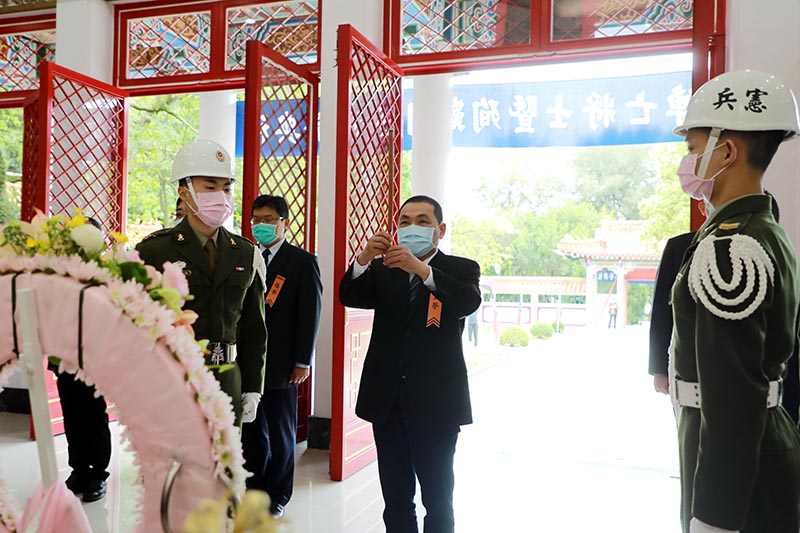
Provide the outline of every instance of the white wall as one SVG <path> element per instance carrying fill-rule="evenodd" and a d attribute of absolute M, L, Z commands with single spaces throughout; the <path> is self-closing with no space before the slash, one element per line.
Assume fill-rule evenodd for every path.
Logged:
<path fill-rule="evenodd" d="M 727 10 L 727 71 L 751 68 L 769 72 L 784 80 L 792 89 L 800 97 L 800 31 L 800 3 L 796 0 L 771 0 L 767 3 L 750 0 L 728 0 Z M 793 140 L 783 144 L 776 155 L 765 176 L 764 185 L 778 200 L 781 213 L 781 225 L 785 227 L 796 249 L 800 244 L 800 140 Z"/>
<path fill-rule="evenodd" d="M 376 0 L 325 0 L 323 8 L 321 55 L 320 132 L 319 176 L 318 193 L 318 254 L 324 291 L 322 316 L 317 346 L 314 381 L 315 393 L 314 416 L 331 418 L 332 352 L 332 317 L 333 305 L 337 298 L 339 280 L 333 278 L 333 254 L 335 199 L 335 146 L 336 136 L 335 125 L 337 106 L 337 88 L 336 47 L 337 29 L 340 24 L 348 23 L 378 46 L 382 48 L 383 18 L 383 2 Z"/>
<path fill-rule="evenodd" d="M 56 63 L 60 65 L 107 83 L 112 83 L 113 59 L 113 36 L 114 32 L 113 5 L 102 0 L 59 0 L 56 9 Z"/>

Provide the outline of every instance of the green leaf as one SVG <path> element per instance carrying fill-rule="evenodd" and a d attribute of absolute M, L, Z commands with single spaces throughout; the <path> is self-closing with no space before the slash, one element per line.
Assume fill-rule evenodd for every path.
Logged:
<path fill-rule="evenodd" d="M 152 282 L 148 275 L 144 265 L 136 262 L 123 262 L 119 264 L 119 269 L 123 280 L 127 281 L 134 280 L 146 287 Z"/>

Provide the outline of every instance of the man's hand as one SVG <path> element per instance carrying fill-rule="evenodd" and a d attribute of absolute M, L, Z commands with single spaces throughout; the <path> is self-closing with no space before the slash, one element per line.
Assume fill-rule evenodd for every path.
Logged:
<path fill-rule="evenodd" d="M 360 265 L 365 266 L 375 257 L 386 252 L 392 245 L 392 238 L 390 234 L 384 230 L 373 235 L 368 241 L 364 249 L 357 257 L 357 260 Z"/>
<path fill-rule="evenodd" d="M 411 274 L 416 274 L 424 281 L 427 277 L 430 271 L 430 267 L 413 255 L 408 248 L 400 246 L 393 246 L 384 253 L 384 265 L 390 268 L 399 268 Z"/>
<path fill-rule="evenodd" d="M 669 394 L 669 390 L 670 386 L 668 376 L 664 374 L 654 374 L 654 379 L 653 377 L 655 391 L 665 394 Z"/>
<path fill-rule="evenodd" d="M 289 380 L 289 384 L 300 384 L 304 382 L 308 378 L 310 374 L 310 369 L 301 367 L 294 367 L 291 373 Z"/>
<path fill-rule="evenodd" d="M 250 423 L 254 421 L 256 416 L 256 411 L 261 398 L 261 394 L 249 392 L 242 394 L 242 423 Z"/>

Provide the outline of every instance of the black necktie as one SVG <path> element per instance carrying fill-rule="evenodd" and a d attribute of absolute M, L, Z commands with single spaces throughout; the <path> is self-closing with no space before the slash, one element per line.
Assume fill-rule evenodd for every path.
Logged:
<path fill-rule="evenodd" d="M 269 258 L 271 254 L 271 252 L 269 248 L 266 248 L 262 254 L 266 265 L 268 266 L 269 264 Z"/>
<path fill-rule="evenodd" d="M 422 283 L 422 279 L 418 275 L 414 275 L 410 281 L 410 294 L 409 298 L 412 303 L 414 302 L 418 294 L 420 286 Z"/>

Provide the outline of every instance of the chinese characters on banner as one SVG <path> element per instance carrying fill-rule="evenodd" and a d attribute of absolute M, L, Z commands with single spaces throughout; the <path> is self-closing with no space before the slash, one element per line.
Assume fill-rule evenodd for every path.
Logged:
<path fill-rule="evenodd" d="M 682 122 L 691 94 L 691 73 L 687 72 L 588 80 L 476 85 L 457 85 L 453 88 L 452 113 L 453 147 L 527 147 L 612 145 L 678 141 L 671 131 Z M 404 149 L 411 149 L 413 90 L 406 90 L 403 95 L 404 111 Z"/>
<path fill-rule="evenodd" d="M 531 147 L 617 145 L 680 141 L 671 131 L 683 121 L 691 93 L 691 72 L 685 72 L 601 79 L 478 85 L 457 85 L 453 87 L 451 124 L 454 147 Z M 305 103 L 292 100 L 271 100 L 263 103 L 268 120 L 262 122 L 262 141 L 266 155 L 299 156 L 305 152 Z M 403 150 L 411 150 L 413 90 L 405 90 L 403 96 Z M 237 124 L 236 157 L 242 157 L 244 102 L 237 102 Z M 760 106 L 760 94 L 747 95 L 753 107 Z M 720 105 L 731 105 L 722 95 Z"/>

